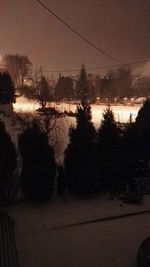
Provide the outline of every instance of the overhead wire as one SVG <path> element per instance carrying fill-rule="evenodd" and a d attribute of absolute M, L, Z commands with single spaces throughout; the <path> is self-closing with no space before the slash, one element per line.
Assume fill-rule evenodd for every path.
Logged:
<path fill-rule="evenodd" d="M 39 0 L 35 0 L 37 3 L 51 14 L 54 16 L 62 23 L 68 28 L 81 39 L 83 40 L 98 51 L 108 57 L 122 64 L 124 64 L 126 63 L 121 60 L 113 56 L 109 53 L 97 46 L 91 41 L 85 37 L 85 36 L 80 33 L 69 24 L 66 22 L 55 13 L 46 5 L 41 1 Z"/>
<path fill-rule="evenodd" d="M 123 64 L 111 65 L 99 67 L 87 68 L 85 69 L 89 71 L 90 70 L 98 70 L 109 69 L 118 68 L 123 65 L 128 66 L 142 64 L 149 62 L 150 62 L 150 59 L 144 59 L 146 60 L 134 61 L 129 63 Z M 50 72 L 55 73 L 55 72 L 59 73 L 68 72 L 77 72 L 81 70 L 82 69 L 67 69 L 59 70 L 61 69 L 55 70 L 45 70 L 47 69 L 41 71 L 46 72 Z"/>

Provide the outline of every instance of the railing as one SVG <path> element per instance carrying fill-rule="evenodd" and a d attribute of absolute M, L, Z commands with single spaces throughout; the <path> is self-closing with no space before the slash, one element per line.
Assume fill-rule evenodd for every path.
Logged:
<path fill-rule="evenodd" d="M 19 267 L 18 259 L 17 254 L 15 239 L 14 230 L 14 224 L 12 220 L 7 214 L 7 213 L 3 211 L 3 213 L 1 210 L 0 215 L 0 266 L 3 267 Z"/>

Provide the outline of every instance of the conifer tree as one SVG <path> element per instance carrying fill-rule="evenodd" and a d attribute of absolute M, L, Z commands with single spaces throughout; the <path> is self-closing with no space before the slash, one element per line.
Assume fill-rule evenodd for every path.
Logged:
<path fill-rule="evenodd" d="M 10 74 L 7 72 L 3 72 L 5 73 L 0 73 L 0 104 L 7 104 L 14 103 L 15 101 L 15 92 L 14 85 L 11 78 Z"/>
<path fill-rule="evenodd" d="M 10 199 L 14 192 L 15 188 L 15 181 L 14 172 L 16 168 L 17 164 L 17 155 L 15 147 L 11 139 L 9 134 L 6 132 L 4 124 L 0 120 L 0 204 L 1 204 L 8 201 Z"/>
<path fill-rule="evenodd" d="M 55 89 L 55 97 L 57 101 L 64 100 L 62 99 L 71 100 L 74 98 L 74 93 L 73 82 L 72 78 L 68 77 L 65 77 L 60 75 L 60 76 L 56 84 Z"/>
<path fill-rule="evenodd" d="M 122 156 L 122 175 L 121 173 L 122 180 L 122 184 L 126 185 L 128 184 L 132 190 L 132 188 L 136 187 L 134 186 L 136 174 L 136 169 L 139 163 L 140 155 L 138 140 L 137 131 L 135 123 L 130 123 L 129 125 L 128 123 L 123 131 L 123 137 Z"/>
<path fill-rule="evenodd" d="M 44 108 L 45 107 L 47 102 L 49 99 L 49 86 L 47 81 L 44 75 L 43 77 L 42 75 L 41 80 L 38 86 L 39 86 L 39 97 L 38 97 L 42 107 L 43 110 Z"/>
<path fill-rule="evenodd" d="M 21 175 L 22 187 L 23 192 L 32 200 L 42 201 L 43 200 L 47 200 L 51 195 L 53 191 L 54 187 L 54 182 L 56 170 L 56 166 L 54 156 L 54 150 L 49 144 L 47 135 L 41 130 L 37 122 L 34 119 L 30 126 L 29 126 L 20 134 L 19 139 L 19 147 L 22 158 L 22 171 Z"/>
<path fill-rule="evenodd" d="M 149 139 L 150 135 L 150 99 L 147 99 L 143 104 L 143 105 L 139 111 L 137 116 L 135 124 L 136 138 L 136 148 L 138 159 L 137 177 L 138 175 L 140 179 L 139 182 L 142 181 L 143 178 L 148 178 L 147 182 L 149 180 L 150 170 L 150 143 Z"/>
<path fill-rule="evenodd" d="M 69 133 L 70 141 L 64 155 L 64 163 L 66 175 L 67 182 L 69 190 L 79 195 L 89 195 L 95 192 L 95 179 L 94 156 L 94 149 L 95 129 L 91 120 L 91 107 L 83 102 L 77 106 L 77 112 L 76 119 L 77 123 L 76 128 L 72 127 L 70 128 Z"/>
<path fill-rule="evenodd" d="M 88 97 L 88 82 L 87 77 L 86 70 L 84 65 L 82 65 L 79 77 L 79 80 L 77 82 L 76 89 L 77 99 L 81 101 L 87 101 Z"/>
<path fill-rule="evenodd" d="M 150 144 L 149 140 L 150 134 L 150 101 L 148 98 L 144 103 L 140 110 L 139 111 L 137 116 L 135 125 L 136 127 L 138 138 L 138 143 L 139 149 L 141 153 L 141 157 L 145 158 L 150 159 Z"/>
<path fill-rule="evenodd" d="M 113 192 L 120 189 L 121 184 L 121 175 L 120 177 L 122 163 L 121 154 L 121 133 L 120 129 L 117 125 L 114 118 L 114 115 L 110 107 L 107 107 L 103 114 L 103 117 L 100 128 L 99 128 L 97 136 L 96 148 L 97 152 L 97 171 L 99 175 L 103 190 Z"/>

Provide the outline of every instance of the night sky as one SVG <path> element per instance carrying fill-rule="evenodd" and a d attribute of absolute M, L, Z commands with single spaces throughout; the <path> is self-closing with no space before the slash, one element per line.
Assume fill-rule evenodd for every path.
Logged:
<path fill-rule="evenodd" d="M 0 0 L 0 54 L 3 55 L 9 53 L 13 54 L 18 53 L 27 55 L 36 68 L 41 65 L 45 70 L 57 70 L 74 69 L 80 69 L 82 62 L 88 68 L 95 68 L 105 66 L 113 65 L 118 63 L 100 53 L 86 43 L 74 34 L 52 15 L 44 9 L 34 0 Z M 150 59 L 150 0 L 40 0 L 59 16 L 93 43 L 113 56 L 125 62 L 131 62 L 146 59 Z M 136 67 L 143 67 L 148 73 L 150 62 Z M 48 75 L 52 75 L 59 74 L 52 72 Z M 97 73 L 101 73 L 100 69 Z"/>

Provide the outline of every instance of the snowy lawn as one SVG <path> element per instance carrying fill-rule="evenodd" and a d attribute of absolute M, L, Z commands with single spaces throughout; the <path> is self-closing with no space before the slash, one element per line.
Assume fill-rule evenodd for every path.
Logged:
<path fill-rule="evenodd" d="M 9 212 L 14 219 L 16 224 L 16 233 L 17 249 L 19 254 L 20 266 L 25 267 L 46 267 L 50 266 L 55 267 L 73 267 L 77 266 L 94 267 L 136 267 L 136 255 L 138 247 L 143 240 L 150 235 L 150 213 L 104 222 L 100 222 L 78 226 L 70 227 L 63 229 L 54 229 L 54 227 L 58 227 L 73 223 L 81 222 L 85 220 L 100 218 L 139 211 L 148 210 L 150 207 L 150 196 L 145 196 L 143 205 L 131 205 L 123 204 L 117 200 L 108 200 L 104 197 L 100 197 L 90 200 L 81 200 L 74 198 L 68 198 L 67 202 L 63 203 L 62 199 L 58 198 L 53 200 L 47 204 L 43 205 L 32 205 L 29 203 L 20 204 L 19 206 L 10 208 Z"/>
<path fill-rule="evenodd" d="M 141 105 L 130 106 L 126 105 L 112 105 L 111 107 L 115 115 L 115 116 L 116 121 L 125 122 L 123 123 L 129 122 L 130 115 L 132 116 L 132 120 L 134 121 L 141 106 Z M 39 103 L 36 101 L 30 100 L 24 97 L 20 97 L 16 99 L 16 103 L 14 104 L 13 105 L 15 112 L 30 112 L 34 113 L 39 107 Z M 96 127 L 97 127 L 101 124 L 100 123 L 102 117 L 102 114 L 104 110 L 106 107 L 106 105 L 99 105 L 93 104 L 95 105 L 91 105 L 91 106 L 93 121 Z M 62 112 L 66 111 L 70 111 L 75 112 L 76 110 L 76 104 L 62 102 L 58 104 L 54 102 L 51 102 L 49 106 L 54 107 L 58 110 Z M 71 118 L 70 118 L 73 122 L 75 120 Z"/>
<path fill-rule="evenodd" d="M 68 143 L 68 131 L 69 127 L 76 124 L 76 121 L 74 117 L 70 117 L 66 116 L 67 117 L 61 117 L 58 119 L 57 117 L 57 129 L 54 129 L 54 135 L 56 138 L 56 142 L 54 142 L 55 155 L 57 162 L 62 162 L 63 160 L 63 153 Z M 137 105 L 133 106 L 116 105 L 111 107 L 114 113 L 116 121 L 127 123 L 125 122 L 129 122 L 129 118 L 131 118 L 133 122 L 134 121 L 141 106 L 140 105 L 136 106 Z M 39 105 L 40 104 L 36 101 L 30 100 L 24 97 L 21 97 L 17 98 L 16 103 L 13 105 L 14 107 L 15 112 L 21 112 L 25 113 L 28 112 L 32 115 L 36 115 L 36 109 L 38 109 Z M 101 123 L 102 115 L 107 106 L 103 105 L 98 105 L 94 104 L 96 105 L 91 105 L 92 116 L 92 120 L 96 128 L 99 128 Z M 58 104 L 53 102 L 49 104 L 51 105 L 49 106 L 54 107 L 59 111 L 64 112 L 65 110 L 75 112 L 76 110 L 76 104 L 66 103 L 63 102 Z"/>

